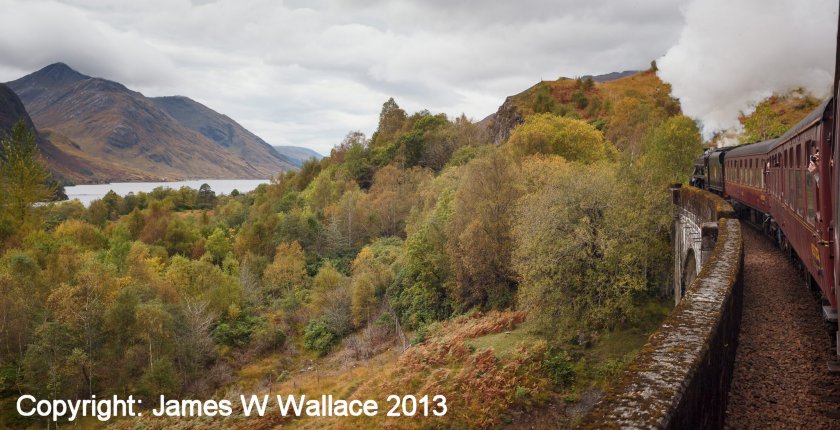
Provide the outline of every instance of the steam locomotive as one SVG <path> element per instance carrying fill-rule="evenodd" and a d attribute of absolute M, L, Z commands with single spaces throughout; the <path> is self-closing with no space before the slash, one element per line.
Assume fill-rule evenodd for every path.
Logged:
<path fill-rule="evenodd" d="M 840 164 L 840 151 L 835 150 L 835 141 L 840 125 L 836 119 L 836 97 L 828 99 L 783 135 L 774 139 L 733 147 L 709 149 L 695 161 L 690 184 L 726 197 L 741 217 L 751 222 L 773 237 L 782 250 L 786 251 L 793 260 L 802 265 L 806 285 L 815 290 L 819 289 L 823 299 L 823 316 L 828 321 L 836 323 L 839 297 L 840 254 L 840 199 L 838 171 Z"/>

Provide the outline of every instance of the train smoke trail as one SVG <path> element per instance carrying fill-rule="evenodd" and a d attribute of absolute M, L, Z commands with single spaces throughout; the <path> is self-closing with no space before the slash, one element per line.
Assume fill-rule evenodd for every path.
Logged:
<path fill-rule="evenodd" d="M 706 137 L 718 130 L 739 129 L 738 112 L 751 112 L 755 104 L 770 95 L 799 87 L 819 97 L 828 96 L 833 78 L 838 5 L 836 0 L 810 0 L 806 2 L 795 0 L 695 0 L 684 9 L 686 24 L 676 45 L 657 61 L 660 77 L 672 85 L 673 94 L 680 99 L 685 114 L 700 120 Z"/>

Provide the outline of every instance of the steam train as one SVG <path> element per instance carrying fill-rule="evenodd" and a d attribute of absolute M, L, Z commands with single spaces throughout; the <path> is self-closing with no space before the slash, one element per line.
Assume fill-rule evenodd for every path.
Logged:
<path fill-rule="evenodd" d="M 836 96 L 825 101 L 781 137 L 741 146 L 711 149 L 695 160 L 690 184 L 726 197 L 740 216 L 758 226 L 773 238 L 791 258 L 802 266 L 806 285 L 821 292 L 823 300 L 823 316 L 828 321 L 837 323 L 840 267 L 840 205 L 839 179 L 840 154 L 835 143 L 840 124 L 836 120 Z"/>

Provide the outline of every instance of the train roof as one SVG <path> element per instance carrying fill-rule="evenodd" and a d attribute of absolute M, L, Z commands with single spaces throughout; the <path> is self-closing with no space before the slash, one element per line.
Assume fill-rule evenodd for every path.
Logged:
<path fill-rule="evenodd" d="M 759 142 L 738 146 L 728 152 L 727 156 L 731 157 L 755 155 L 768 153 L 772 149 L 788 140 L 799 133 L 810 125 L 824 116 L 825 112 L 831 105 L 832 98 L 827 98 L 820 105 L 781 136 L 777 138 Z"/>
<path fill-rule="evenodd" d="M 734 148 L 728 152 L 727 157 L 734 157 L 747 156 L 767 153 L 779 141 L 779 137 L 765 141 L 742 145 Z"/>
<path fill-rule="evenodd" d="M 825 112 L 831 105 L 832 98 L 830 97 L 823 101 L 819 106 L 780 137 L 777 139 L 777 143 L 781 144 L 797 134 L 814 122 L 818 120 L 824 116 Z"/>

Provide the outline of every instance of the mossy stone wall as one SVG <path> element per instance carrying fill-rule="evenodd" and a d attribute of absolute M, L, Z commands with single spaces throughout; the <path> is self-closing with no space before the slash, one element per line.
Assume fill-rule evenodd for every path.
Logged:
<path fill-rule="evenodd" d="M 723 427 L 727 397 L 732 374 L 742 306 L 743 244 L 739 220 L 735 219 L 731 206 L 718 196 L 692 187 L 682 187 L 674 197 L 676 204 L 709 221 L 718 221 L 718 239 L 713 252 L 684 297 L 661 326 L 650 338 L 617 383 L 581 422 L 578 428 L 587 429 L 642 428 L 647 429 L 702 429 Z"/>

